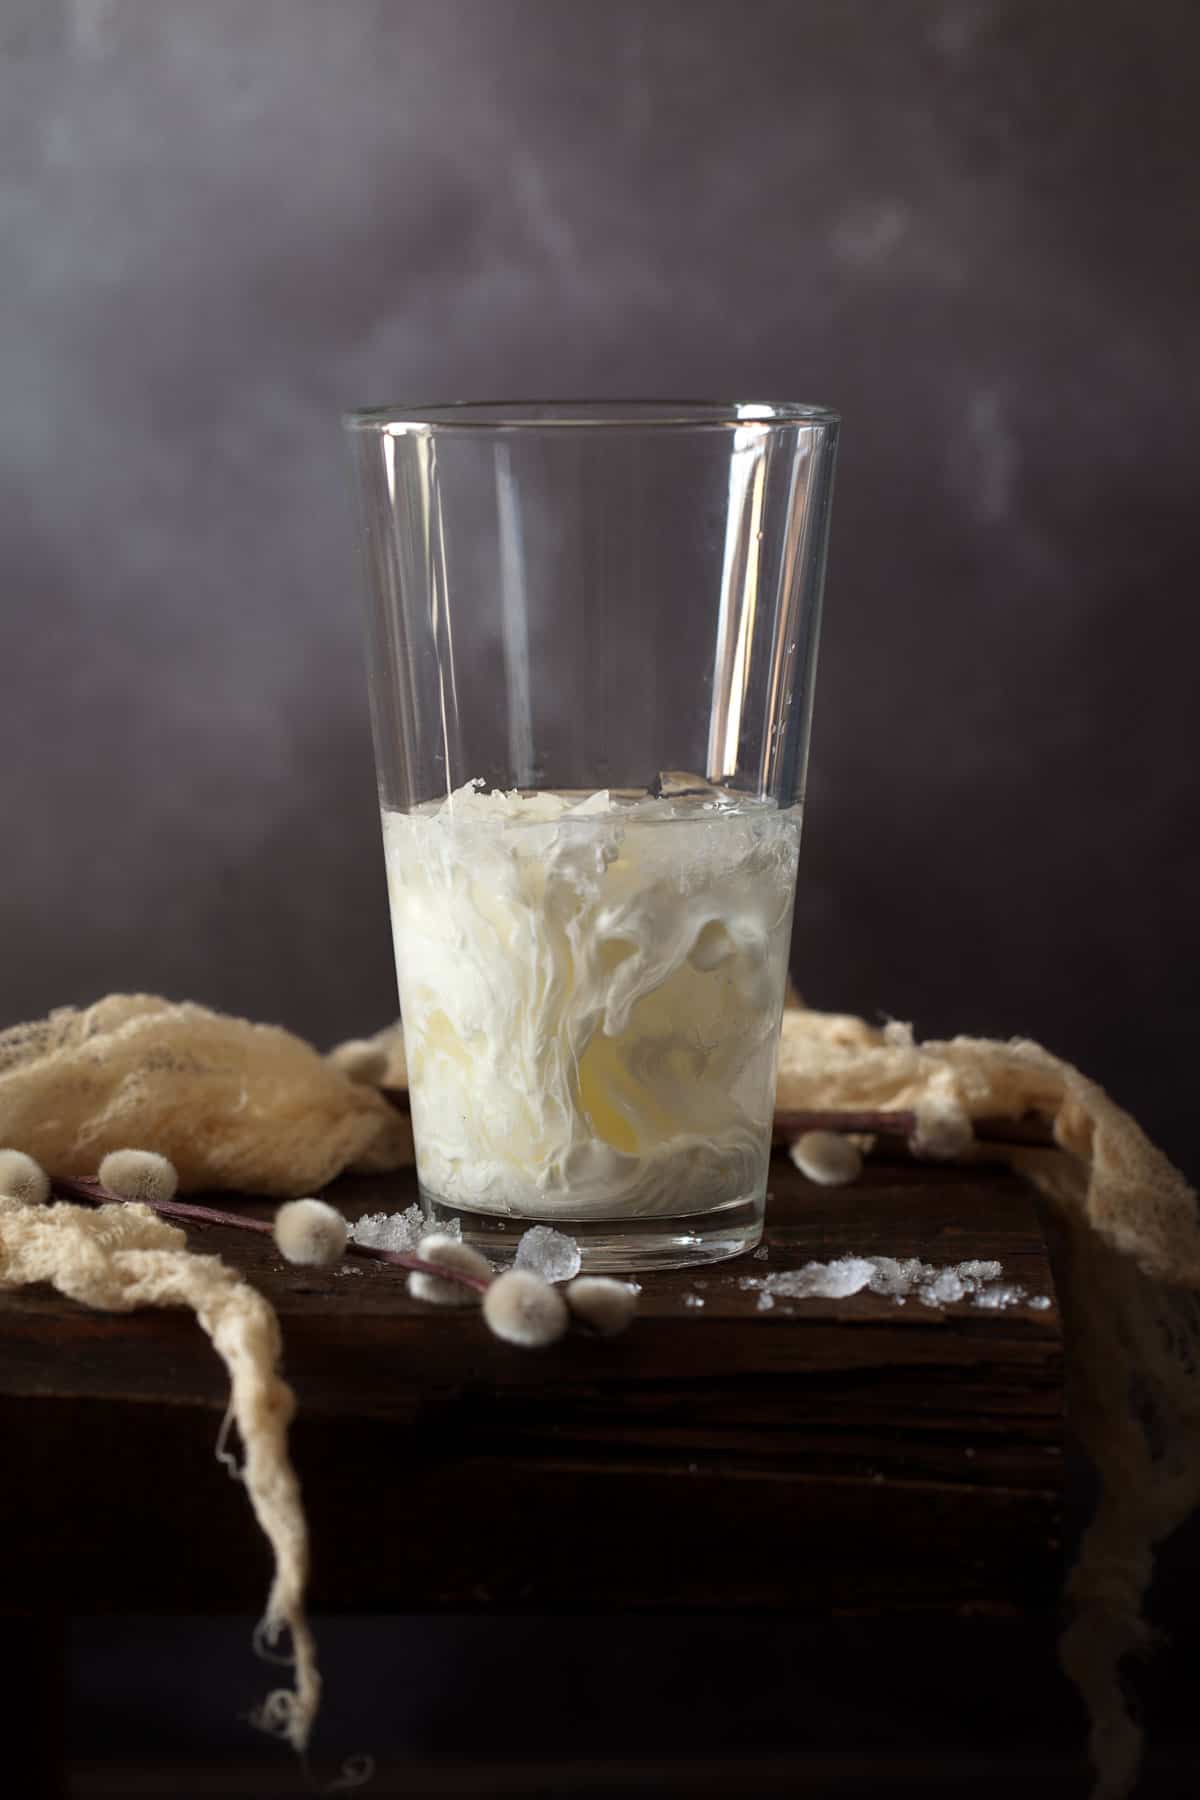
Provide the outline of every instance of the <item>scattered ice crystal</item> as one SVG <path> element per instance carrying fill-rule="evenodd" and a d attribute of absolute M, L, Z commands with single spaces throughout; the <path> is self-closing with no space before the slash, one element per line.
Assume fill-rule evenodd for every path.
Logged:
<path fill-rule="evenodd" d="M 800 1270 L 780 1272 L 767 1277 L 765 1283 L 766 1294 L 772 1297 L 797 1298 L 844 1298 L 857 1293 L 871 1282 L 875 1272 L 873 1260 L 861 1257 L 845 1256 L 830 1263 L 810 1262 Z"/>
<path fill-rule="evenodd" d="M 743 1276 L 738 1285 L 744 1291 L 759 1290 L 758 1310 L 771 1310 L 776 1299 L 847 1298 L 866 1289 L 903 1307 L 910 1299 L 934 1309 L 966 1301 L 979 1308 L 997 1310 L 1023 1302 L 1043 1311 L 1052 1304 L 1047 1296 L 1030 1297 L 1021 1285 L 1004 1282 L 1002 1265 L 994 1260 L 974 1259 L 939 1267 L 915 1257 L 861 1256 L 848 1254 L 827 1263 L 810 1262 L 800 1269 L 775 1272 L 764 1279 Z"/>
<path fill-rule="evenodd" d="M 1028 1302 L 1029 1308 L 1040 1311 L 1047 1310 L 1053 1305 L 1050 1297 L 1045 1295 L 1034 1295 L 1029 1298 Z"/>
<path fill-rule="evenodd" d="M 948 1266 L 923 1284 L 918 1291 L 918 1297 L 926 1306 L 937 1307 L 963 1300 L 969 1291 L 957 1269 Z"/>
<path fill-rule="evenodd" d="M 974 1306 L 981 1309 L 1000 1310 L 1026 1299 L 1026 1290 L 1015 1284 L 996 1283 L 981 1289 L 975 1296 L 973 1302 Z"/>
<path fill-rule="evenodd" d="M 1000 1261 L 975 1259 L 965 1261 L 957 1265 L 957 1271 L 964 1280 L 980 1283 L 999 1279 L 1003 1273 Z"/>
<path fill-rule="evenodd" d="M 548 1282 L 555 1283 L 571 1280 L 578 1274 L 581 1266 L 581 1253 L 575 1239 L 550 1227 L 540 1225 L 531 1228 L 522 1235 L 517 1247 L 514 1266 L 532 1270 Z"/>
<path fill-rule="evenodd" d="M 763 1245 L 752 1253 L 755 1261 L 766 1261 L 770 1255 L 769 1246 Z"/>
<path fill-rule="evenodd" d="M 693 1308 L 702 1308 L 705 1304 L 705 1299 L 700 1295 L 696 1293 L 689 1293 L 684 1296 L 684 1305 Z"/>
<path fill-rule="evenodd" d="M 415 1254 L 418 1244 L 431 1230 L 430 1222 L 419 1204 L 413 1203 L 403 1211 L 391 1214 L 380 1213 L 364 1215 L 350 1226 L 350 1237 L 356 1244 L 398 1253 Z M 437 1225 L 439 1232 L 446 1237 L 461 1238 L 461 1224 L 456 1218 Z"/>
<path fill-rule="evenodd" d="M 919 1258 L 908 1258 L 900 1259 L 884 1256 L 874 1256 L 866 1260 L 874 1265 L 874 1272 L 869 1281 L 871 1291 L 884 1296 L 903 1298 L 912 1293 L 918 1284 L 935 1276 L 937 1272 L 932 1265 L 923 1263 Z"/>

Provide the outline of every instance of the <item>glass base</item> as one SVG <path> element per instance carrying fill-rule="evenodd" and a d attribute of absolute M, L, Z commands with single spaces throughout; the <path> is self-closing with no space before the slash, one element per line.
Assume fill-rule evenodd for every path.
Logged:
<path fill-rule="evenodd" d="M 421 1189 L 422 1203 L 434 1229 L 457 1219 L 463 1240 L 482 1252 L 498 1268 L 512 1263 L 522 1234 L 536 1224 L 547 1225 L 573 1238 L 580 1247 L 583 1273 L 619 1273 L 686 1268 L 727 1260 L 755 1249 L 762 1239 L 765 1193 L 735 1201 L 709 1212 L 681 1217 L 653 1217 L 603 1220 L 528 1218 L 469 1211 L 445 1202 Z"/>

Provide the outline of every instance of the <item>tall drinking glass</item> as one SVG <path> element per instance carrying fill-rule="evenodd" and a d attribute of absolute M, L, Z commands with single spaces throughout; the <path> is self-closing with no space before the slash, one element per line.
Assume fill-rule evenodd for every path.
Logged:
<path fill-rule="evenodd" d="M 456 405 L 372 410 L 351 416 L 370 602 L 368 666 L 386 862 L 419 1179 L 427 1211 L 503 1262 L 528 1223 L 551 1223 L 574 1235 L 591 1270 L 684 1266 L 730 1257 L 758 1243 L 762 1227 L 838 424 L 835 413 L 807 404 L 584 403 Z"/>

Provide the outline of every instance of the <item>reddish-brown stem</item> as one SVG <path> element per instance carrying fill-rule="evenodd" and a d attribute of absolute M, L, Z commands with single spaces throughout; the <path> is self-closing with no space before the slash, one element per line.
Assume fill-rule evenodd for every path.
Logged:
<path fill-rule="evenodd" d="M 776 1142 L 788 1143 L 805 1132 L 818 1130 L 842 1133 L 860 1133 L 911 1141 L 919 1125 L 915 1111 L 898 1109 L 872 1110 L 815 1110 L 779 1110 L 774 1117 L 773 1135 Z M 1027 1115 L 1023 1118 L 981 1117 L 972 1120 L 973 1135 L 978 1143 L 1005 1143 L 1035 1147 L 1053 1146 L 1055 1142 L 1050 1124 L 1036 1116 Z"/>
<path fill-rule="evenodd" d="M 168 1200 L 145 1200 L 153 1211 L 167 1218 L 204 1224 L 218 1224 L 271 1235 L 272 1221 L 256 1219 L 186 1202 L 172 1198 Z M 69 1196 L 98 1204 L 111 1203 L 127 1203 L 127 1197 L 111 1192 L 96 1179 L 56 1177 L 53 1184 L 55 1189 Z"/>
<path fill-rule="evenodd" d="M 916 1129 L 916 1115 L 910 1111 L 846 1110 L 802 1110 L 778 1111 L 774 1114 L 773 1135 L 776 1141 L 786 1143 L 807 1131 L 826 1131 L 836 1133 L 867 1133 L 886 1137 L 909 1138 Z"/>
<path fill-rule="evenodd" d="M 488 1279 L 454 1268 L 433 1263 L 412 1254 L 357 1243 L 352 1240 L 346 1244 L 346 1253 L 401 1267 L 410 1272 L 422 1273 L 455 1283 L 482 1295 L 490 1285 Z M 166 1218 L 199 1225 L 217 1225 L 269 1235 L 273 1234 L 273 1222 L 179 1200 L 148 1200 L 144 1202 L 156 1213 Z M 54 1180 L 55 1190 L 67 1197 L 81 1199 L 95 1204 L 128 1203 L 125 1197 L 112 1192 L 95 1179 L 61 1177 Z"/>

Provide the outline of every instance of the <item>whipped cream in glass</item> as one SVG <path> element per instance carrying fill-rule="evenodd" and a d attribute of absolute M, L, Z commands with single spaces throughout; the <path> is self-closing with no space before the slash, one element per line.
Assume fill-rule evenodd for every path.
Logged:
<path fill-rule="evenodd" d="M 785 982 L 799 839 L 799 810 L 711 791 L 669 797 L 485 791 L 471 782 L 442 802 L 406 812 L 384 809 L 383 831 L 420 1182 L 428 1199 L 473 1212 L 570 1221 L 701 1214 L 762 1196 L 770 1148 L 778 1028 Z"/>

